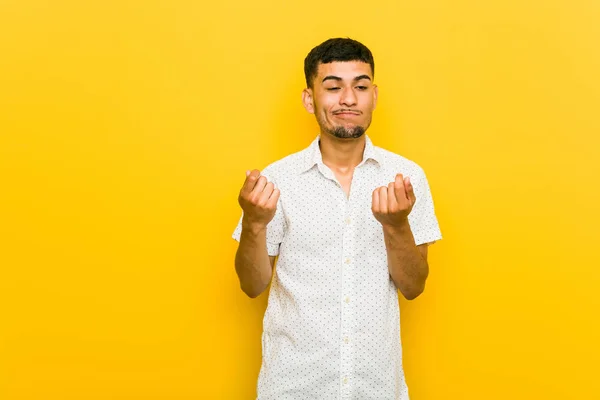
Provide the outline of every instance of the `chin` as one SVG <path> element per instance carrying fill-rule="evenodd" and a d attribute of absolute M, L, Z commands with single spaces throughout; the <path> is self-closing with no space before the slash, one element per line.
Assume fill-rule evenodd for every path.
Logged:
<path fill-rule="evenodd" d="M 333 129 L 328 131 L 331 135 L 337 138 L 344 139 L 356 139 L 364 135 L 366 130 L 363 126 L 353 126 L 347 127 L 343 126 L 337 127 Z"/>

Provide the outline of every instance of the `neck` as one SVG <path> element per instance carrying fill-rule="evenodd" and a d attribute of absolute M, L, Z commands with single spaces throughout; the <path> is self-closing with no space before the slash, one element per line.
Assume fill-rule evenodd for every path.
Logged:
<path fill-rule="evenodd" d="M 352 139 L 344 139 L 338 138 L 327 133 L 322 133 L 320 137 L 320 150 L 322 155 L 323 163 L 330 168 L 343 172 L 353 170 L 362 160 L 366 142 L 366 137 L 364 133 L 360 138 Z"/>

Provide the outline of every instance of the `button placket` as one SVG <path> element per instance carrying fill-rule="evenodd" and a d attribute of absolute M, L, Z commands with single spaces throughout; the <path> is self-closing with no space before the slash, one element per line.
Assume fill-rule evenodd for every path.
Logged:
<path fill-rule="evenodd" d="M 342 321 L 340 334 L 340 338 L 341 370 L 340 368 L 341 391 L 342 397 L 346 398 L 351 396 L 351 379 L 353 368 L 353 346 L 351 342 L 351 336 L 355 323 L 353 301 L 354 269 L 354 227 L 352 223 L 351 210 L 352 202 L 350 198 L 345 204 L 342 225 L 343 232 L 342 263 Z"/>

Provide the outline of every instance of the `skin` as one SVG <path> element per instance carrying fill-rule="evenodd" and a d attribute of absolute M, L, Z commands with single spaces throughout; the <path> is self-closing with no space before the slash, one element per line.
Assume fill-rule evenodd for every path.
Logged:
<path fill-rule="evenodd" d="M 254 298 L 261 294 L 268 286 L 272 276 L 275 257 L 268 256 L 266 245 L 266 227 L 275 215 L 277 202 L 279 198 L 279 192 L 258 170 L 246 171 L 246 179 L 239 194 L 238 201 L 243 210 L 242 229 L 240 241 L 235 259 L 236 272 L 240 281 L 241 288 L 249 297 Z"/>
<path fill-rule="evenodd" d="M 320 63 L 311 87 L 302 90 L 302 99 L 305 109 L 315 116 L 321 132 L 320 148 L 324 164 L 331 169 L 348 197 L 354 169 L 361 162 L 366 142 L 364 134 L 371 124 L 372 114 L 377 104 L 378 88 L 374 83 L 370 64 L 359 61 Z M 427 244 L 416 246 L 408 221 L 408 216 L 416 200 L 409 178 L 398 174 L 394 181 L 373 191 L 371 208 L 374 216 L 382 225 L 387 254 L 390 277 L 406 299 L 411 300 L 423 293 L 429 270 L 427 259 Z M 257 170 L 248 171 L 238 201 L 244 212 L 241 237 L 235 261 L 236 269 L 242 289 L 249 297 L 256 297 L 267 288 L 272 276 L 275 257 L 269 257 L 266 250 L 266 227 L 275 215 L 279 191 Z"/>

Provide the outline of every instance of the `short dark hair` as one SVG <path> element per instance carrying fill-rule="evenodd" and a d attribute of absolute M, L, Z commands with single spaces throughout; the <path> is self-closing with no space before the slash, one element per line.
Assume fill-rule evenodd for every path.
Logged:
<path fill-rule="evenodd" d="M 306 57 L 304 61 L 304 70 L 307 87 L 312 88 L 312 83 L 317 74 L 318 65 L 321 63 L 328 63 L 336 61 L 361 61 L 370 64 L 373 76 L 374 76 L 374 60 L 371 51 L 363 44 L 355 40 L 348 38 L 331 38 L 313 48 Z"/>

